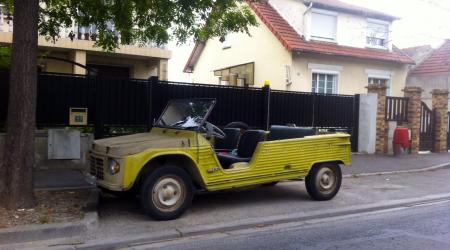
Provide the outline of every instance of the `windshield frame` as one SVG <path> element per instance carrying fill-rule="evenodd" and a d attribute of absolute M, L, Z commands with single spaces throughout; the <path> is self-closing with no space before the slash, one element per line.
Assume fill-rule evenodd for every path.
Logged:
<path fill-rule="evenodd" d="M 205 123 L 207 119 L 210 115 L 212 111 L 212 110 L 217 102 L 216 98 L 182 98 L 178 99 L 170 99 L 161 113 L 158 119 L 153 123 L 153 127 L 164 128 L 182 130 L 188 130 L 199 131 L 200 129 Z M 211 101 L 211 104 L 208 110 L 203 118 L 197 127 L 185 127 L 187 128 L 179 127 L 172 127 L 168 125 L 162 125 L 158 124 L 161 119 L 170 105 L 175 102 L 182 102 L 185 101 L 191 102 L 200 101 Z"/>

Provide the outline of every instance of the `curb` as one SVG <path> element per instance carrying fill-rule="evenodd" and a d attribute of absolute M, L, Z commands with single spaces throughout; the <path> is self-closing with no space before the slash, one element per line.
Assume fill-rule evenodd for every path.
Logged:
<path fill-rule="evenodd" d="M 7 246 L 7 244 L 24 243 L 32 241 L 38 241 L 59 238 L 72 237 L 87 233 L 93 230 L 97 227 L 98 219 L 97 209 L 99 198 L 99 193 L 98 189 L 92 189 L 89 195 L 85 209 L 85 216 L 81 221 L 77 222 L 57 223 L 45 225 L 34 225 L 22 226 L 6 229 L 0 229 L 0 248 Z"/>
<path fill-rule="evenodd" d="M 184 237 L 188 237 L 246 229 L 269 226 L 279 224 L 298 222 L 302 222 L 312 220 L 328 218 L 372 212 L 403 207 L 408 207 L 430 202 L 446 201 L 450 200 L 450 194 L 443 194 L 441 195 L 432 195 L 419 198 L 404 199 L 350 207 L 343 209 L 331 209 L 323 211 L 313 212 L 302 212 L 284 215 L 271 216 L 263 219 L 255 218 L 225 223 L 221 223 L 209 225 L 203 225 L 188 227 L 176 228 L 168 230 L 144 234 L 121 240 L 113 239 L 98 240 L 78 245 L 73 245 L 59 246 L 59 249 L 93 249 L 97 250 L 123 248 L 149 244 L 154 242 L 180 239 Z"/>
<path fill-rule="evenodd" d="M 444 164 L 440 164 L 429 167 L 416 169 L 408 170 L 388 171 L 381 172 L 367 173 L 361 173 L 349 174 L 343 175 L 344 178 L 348 178 L 363 177 L 370 176 L 389 175 L 395 174 L 412 173 L 416 173 L 421 172 L 432 171 L 442 169 L 446 169 L 450 168 L 450 163 L 442 163 Z"/>

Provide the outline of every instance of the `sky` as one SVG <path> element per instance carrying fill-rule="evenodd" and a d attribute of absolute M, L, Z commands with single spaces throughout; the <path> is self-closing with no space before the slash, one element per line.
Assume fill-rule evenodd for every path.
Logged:
<path fill-rule="evenodd" d="M 399 17 L 401 19 L 394 22 L 392 28 L 392 40 L 393 44 L 400 48 L 403 48 L 428 44 L 434 47 L 438 47 L 442 43 L 444 39 L 450 38 L 450 0 L 340 0 L 345 2 L 380 11 Z M 191 82 L 190 75 L 182 72 L 186 62 L 194 45 L 192 42 L 182 46 L 178 46 L 171 41 L 169 48 L 172 52 L 172 59 L 169 60 L 169 80 Z"/>

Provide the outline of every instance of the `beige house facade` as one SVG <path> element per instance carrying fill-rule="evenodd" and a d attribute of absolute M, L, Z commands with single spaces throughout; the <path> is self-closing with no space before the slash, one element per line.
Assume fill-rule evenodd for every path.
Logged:
<path fill-rule="evenodd" d="M 333 0 L 298 1 L 293 0 L 271 0 L 249 4 L 256 15 L 259 25 L 250 29 L 250 35 L 233 33 L 219 39 L 211 39 L 205 42 L 197 42 L 185 67 L 185 72 L 191 73 L 194 82 L 230 85 L 237 85 L 261 87 L 267 79 L 273 89 L 332 94 L 345 94 L 366 93 L 368 84 L 383 83 L 389 86 L 388 95 L 403 96 L 402 90 L 405 86 L 408 68 L 414 61 L 390 43 L 391 25 L 396 18 L 392 16 Z"/>
<path fill-rule="evenodd" d="M 111 76 L 137 78 L 138 79 L 147 79 L 151 76 L 157 76 L 163 80 L 167 80 L 168 61 L 171 57 L 171 51 L 167 50 L 164 46 L 148 45 L 144 46 L 122 45 L 112 53 L 110 52 L 105 52 L 100 48 L 94 46 L 96 34 L 96 27 L 78 27 L 75 23 L 71 29 L 61 29 L 61 37 L 55 42 L 48 40 L 40 35 L 38 43 L 40 52 L 49 58 L 40 60 L 40 69 L 44 72 L 76 74 L 102 74 Z M 0 44 L 5 45 L 11 45 L 12 41 L 13 23 L 13 18 L 0 7 Z M 86 66 L 81 68 L 79 65 Z"/>

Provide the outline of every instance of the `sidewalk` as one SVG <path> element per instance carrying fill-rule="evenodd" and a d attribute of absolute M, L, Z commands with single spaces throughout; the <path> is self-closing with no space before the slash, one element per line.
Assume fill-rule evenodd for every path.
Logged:
<path fill-rule="evenodd" d="M 446 153 L 438 154 L 430 153 L 428 154 L 421 154 L 414 156 L 409 155 L 405 156 L 397 157 L 385 155 L 368 155 L 352 154 L 352 160 L 353 162 L 351 166 L 343 168 L 343 175 L 370 173 L 389 172 L 421 169 L 434 166 L 448 163 L 450 166 L 450 154 Z M 66 189 L 71 188 L 90 188 L 95 186 L 88 182 L 90 182 L 85 174 L 83 174 L 80 170 L 68 169 L 47 169 L 35 171 L 35 188 L 40 189 L 55 189 L 62 188 Z"/>
<path fill-rule="evenodd" d="M 450 153 L 429 153 L 425 154 L 421 154 L 413 156 L 409 155 L 397 157 L 390 155 L 374 155 L 352 154 L 352 162 L 351 166 L 343 168 L 343 174 L 358 174 L 369 173 L 390 172 L 399 171 L 416 170 L 448 163 L 450 166 Z"/>

